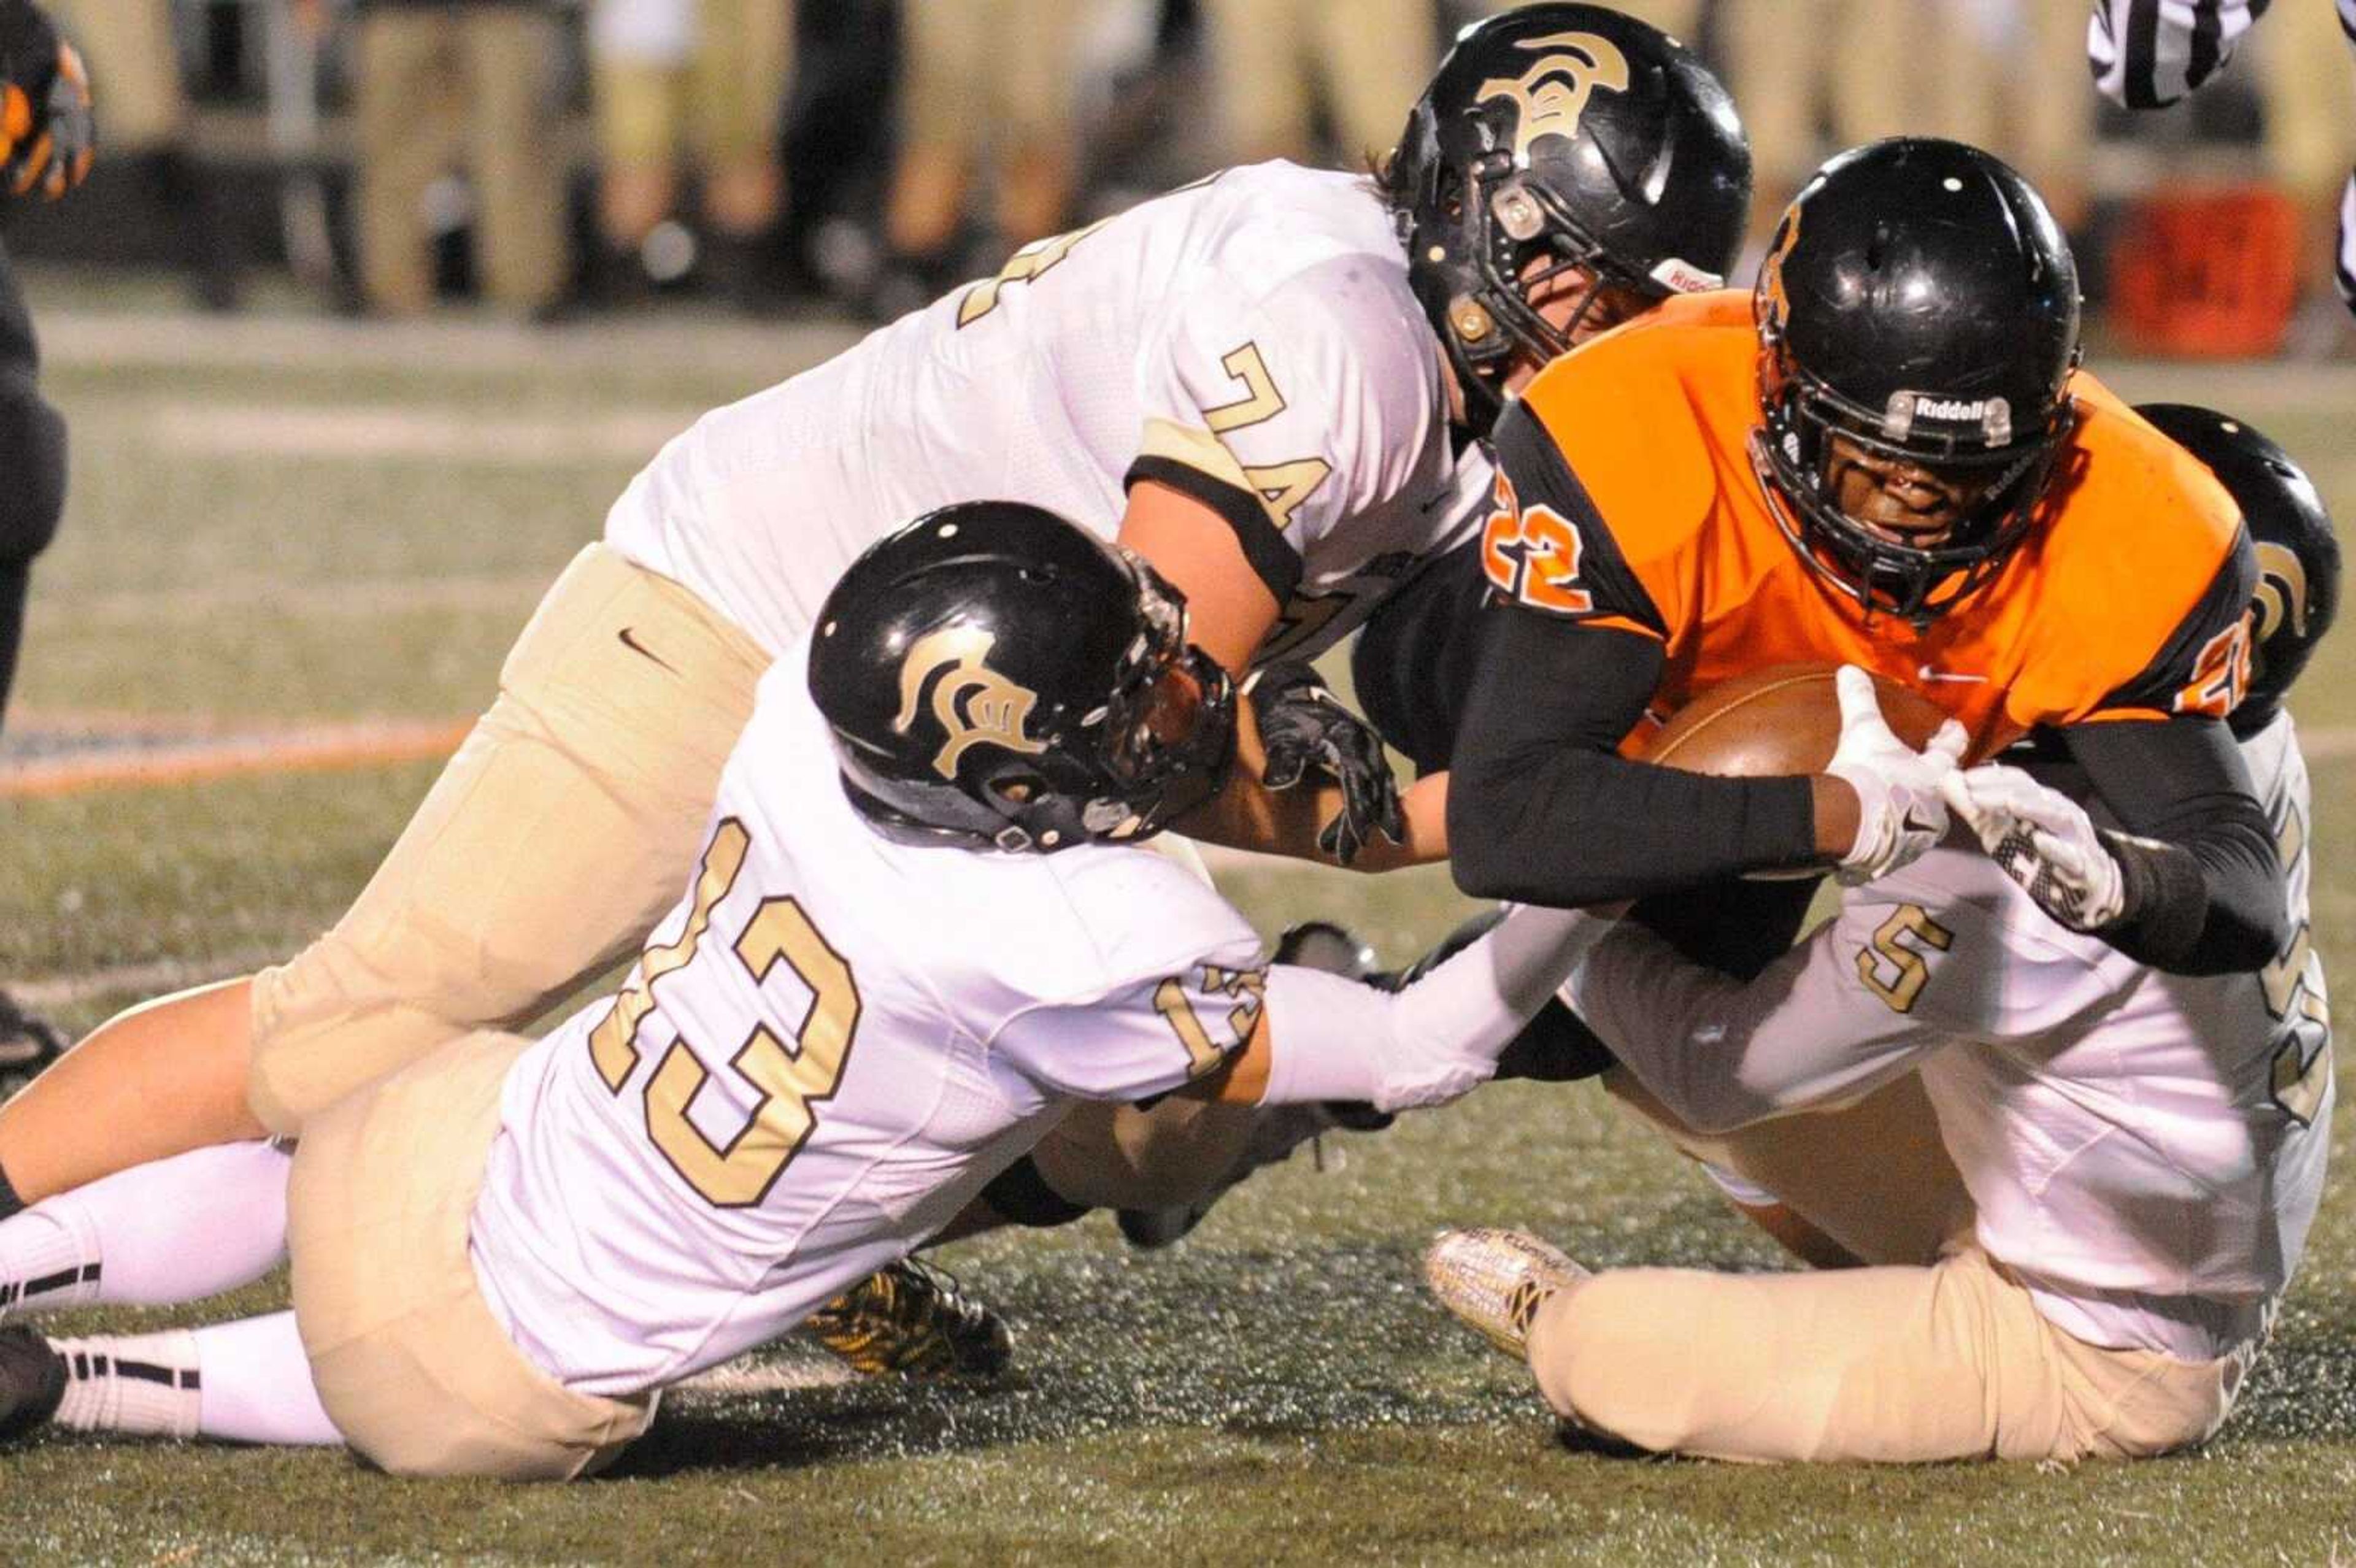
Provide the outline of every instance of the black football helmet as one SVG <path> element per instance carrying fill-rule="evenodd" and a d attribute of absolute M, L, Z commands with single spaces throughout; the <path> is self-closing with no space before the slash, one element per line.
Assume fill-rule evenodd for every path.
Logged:
<path fill-rule="evenodd" d="M 2025 536 L 2075 417 L 2066 386 L 2079 358 L 2080 297 L 2072 252 L 2040 198 L 2017 173 L 1987 153 L 1951 141 L 1899 137 L 1839 155 L 1814 176 L 1780 220 L 1754 292 L 1763 426 L 1751 442 L 1753 461 L 1778 520 L 1804 558 L 1828 581 L 1869 608 L 1924 624 L 1984 585 Z M 1826 480 L 1827 440 L 1838 435 L 1871 453 L 1973 479 L 1980 497 L 1935 546 L 1905 545 L 1840 509 Z"/>
<path fill-rule="evenodd" d="M 848 795 L 865 816 L 902 837 L 1015 851 L 1051 852 L 1089 840 L 1142 840 L 1222 787 L 1232 758 L 1236 711 L 1232 683 L 1214 660 L 1186 643 L 1183 597 L 1141 560 L 1034 506 L 976 501 L 933 511 L 869 548 L 840 579 L 819 613 L 809 662 L 809 688 L 832 732 Z"/>
<path fill-rule="evenodd" d="M 1571 344 L 1527 303 L 1531 288 L 1572 267 L 1650 298 L 1720 286 L 1740 247 L 1751 192 L 1750 148 L 1729 94 L 1690 52 L 1654 27 L 1601 5 L 1536 3 L 1465 28 L 1412 110 L 1399 144 L 1381 167 L 1380 184 L 1408 253 L 1410 283 L 1457 371 L 1474 433 L 1485 434 L 1502 405 L 1500 384 L 1517 350 L 1542 364 Z M 1596 303 L 1597 285 L 1577 303 L 1573 324 Z"/>
<path fill-rule="evenodd" d="M 2283 449 L 2265 435 L 2226 414 L 2193 405 L 2142 404 L 2135 411 L 2210 468 L 2241 509 L 2259 558 L 2260 580 L 2254 600 L 2254 667 L 2248 691 L 2228 720 L 2235 734 L 2245 738 L 2262 729 L 2278 714 L 2283 699 L 2336 617 L 2341 556 L 2332 522 L 2312 482 Z"/>

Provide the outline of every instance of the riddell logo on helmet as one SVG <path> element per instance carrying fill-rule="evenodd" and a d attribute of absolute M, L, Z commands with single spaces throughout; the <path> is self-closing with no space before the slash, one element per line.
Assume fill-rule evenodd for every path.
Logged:
<path fill-rule="evenodd" d="M 1622 51 L 1605 37 L 1588 32 L 1567 32 L 1517 40 L 1516 47 L 1528 51 L 1558 50 L 1545 55 L 1519 78 L 1494 78 L 1483 81 L 1474 98 L 1477 104 L 1499 98 L 1512 99 L 1519 108 L 1514 148 L 1516 164 L 1526 165 L 1532 142 L 1544 135 L 1574 136 L 1592 92 L 1599 88 L 1624 93 L 1630 84 L 1630 68 Z"/>
<path fill-rule="evenodd" d="M 1884 433 L 1892 440 L 1905 440 L 1918 421 L 1933 421 L 1943 424 L 1977 427 L 1985 442 L 1997 446 L 2010 442 L 2012 424 L 2008 400 L 2001 397 L 1967 400 L 1901 390 L 1890 395 L 1885 409 Z"/>
<path fill-rule="evenodd" d="M 1716 290 L 1724 286 L 1724 278 L 1719 274 L 1704 271 L 1681 259 L 1673 257 L 1665 260 L 1653 268 L 1649 275 L 1653 281 L 1676 293 L 1687 293 Z"/>

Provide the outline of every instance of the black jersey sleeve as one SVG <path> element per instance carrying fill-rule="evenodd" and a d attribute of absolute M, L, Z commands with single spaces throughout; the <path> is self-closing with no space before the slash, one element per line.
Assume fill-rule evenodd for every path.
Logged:
<path fill-rule="evenodd" d="M 1388 744 L 1410 760 L 1421 774 L 1447 770 L 1493 614 L 1478 541 L 1470 541 L 1427 563 L 1383 600 L 1358 633 L 1350 655 L 1354 688 L 1361 710 Z"/>
<path fill-rule="evenodd" d="M 1451 861 L 1458 884 L 1468 895 L 1573 907 L 1657 893 L 1748 871 L 1802 868 L 1815 861 L 1811 788 L 1806 777 L 1714 778 L 1622 758 L 1615 747 L 1642 717 L 1665 663 L 1662 644 L 1638 632 L 1589 625 L 1503 605 L 1493 612 L 1452 754 L 1448 814 Z"/>
<path fill-rule="evenodd" d="M 2126 955 L 2166 971 L 2189 975 L 2257 970 L 2270 961 L 2287 940 L 2288 916 L 2272 829 L 2226 725 L 2205 717 L 2071 725 L 2061 731 L 2075 762 L 2131 837 L 2107 839 L 2125 878 L 2126 902 L 2120 917 L 2099 933 Z"/>

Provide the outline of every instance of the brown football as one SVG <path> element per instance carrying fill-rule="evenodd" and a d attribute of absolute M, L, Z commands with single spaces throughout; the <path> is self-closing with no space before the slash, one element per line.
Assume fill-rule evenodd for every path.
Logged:
<path fill-rule="evenodd" d="M 1840 720 L 1834 666 L 1788 665 L 1771 667 L 1726 681 L 1697 695 L 1652 738 L 1644 753 L 1648 761 L 1703 773 L 1747 777 L 1817 773 L 1830 762 L 1838 740 Z M 1922 748 L 1947 716 L 1921 695 L 1879 674 L 1875 677 L 1881 712 L 1892 731 L 1912 747 Z"/>

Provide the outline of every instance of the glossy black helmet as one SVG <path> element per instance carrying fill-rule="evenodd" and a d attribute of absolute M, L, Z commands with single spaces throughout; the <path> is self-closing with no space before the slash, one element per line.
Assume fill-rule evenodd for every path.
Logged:
<path fill-rule="evenodd" d="M 1141 840 L 1222 787 L 1234 749 L 1233 685 L 1215 663 L 1186 642 L 1183 598 L 1142 560 L 1041 508 L 1015 503 L 977 501 L 932 512 L 869 548 L 843 574 L 819 613 L 809 662 L 810 691 L 832 731 L 850 798 L 873 821 L 905 837 L 1049 853 L 1087 840 Z"/>
<path fill-rule="evenodd" d="M 1839 155 L 1814 176 L 1780 220 L 1755 290 L 1763 427 L 1751 448 L 1778 518 L 1805 560 L 1834 585 L 1874 610 L 1924 623 L 1982 586 L 2025 536 L 2075 418 L 2066 388 L 2079 356 L 2080 297 L 2071 248 L 2041 200 L 2018 174 L 1992 155 L 1955 142 L 1900 137 Z M 1976 499 L 1934 545 L 1907 545 L 1842 510 L 1827 485 L 1827 441 L 1838 435 L 1869 453 L 1967 479 Z"/>
<path fill-rule="evenodd" d="M 2260 579 L 2254 599 L 2253 671 L 2248 691 L 2229 720 L 2236 735 L 2252 735 L 2276 717 L 2284 697 L 2336 618 L 2341 556 L 2331 520 L 2311 480 L 2278 444 L 2230 415 L 2189 404 L 2139 404 L 2136 411 L 2210 468 L 2234 500 L 2249 529 L 2258 560 Z"/>
<path fill-rule="evenodd" d="M 1649 298 L 1720 286 L 1740 249 L 1751 197 L 1751 155 L 1729 94 L 1694 56 L 1658 29 L 1601 5 L 1537 3 L 1465 28 L 1413 108 L 1398 144 L 1382 167 L 1381 185 L 1408 253 L 1410 283 L 1462 382 L 1469 423 L 1484 434 L 1499 411 L 1502 379 L 1517 351 L 1542 365 L 1571 343 L 1526 302 L 1531 288 L 1571 267 Z M 1596 303 L 1593 286 L 1577 304 L 1572 324 Z"/>

